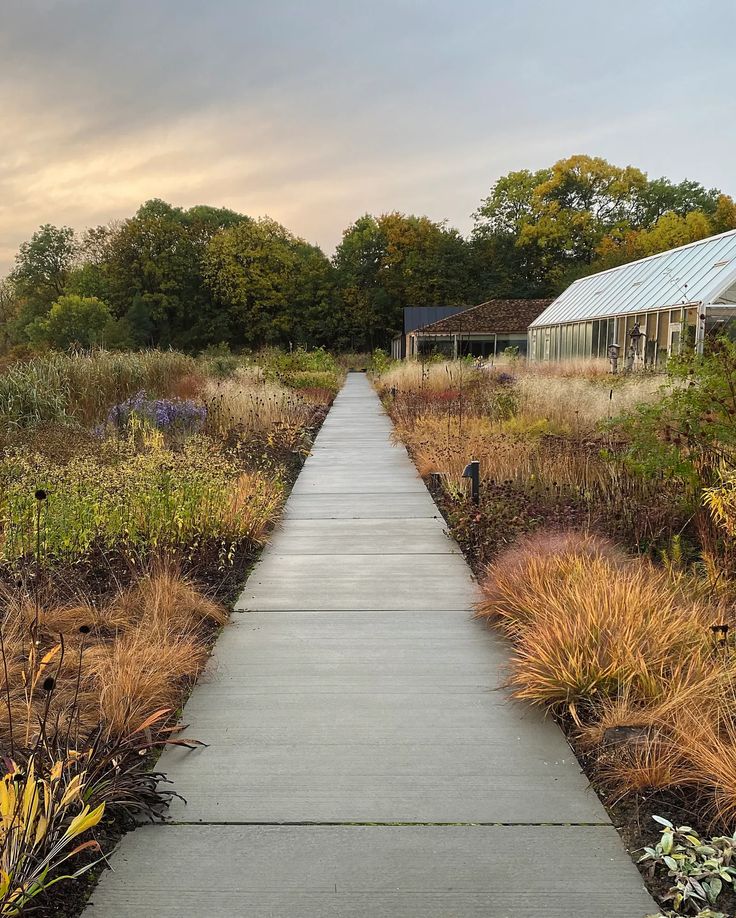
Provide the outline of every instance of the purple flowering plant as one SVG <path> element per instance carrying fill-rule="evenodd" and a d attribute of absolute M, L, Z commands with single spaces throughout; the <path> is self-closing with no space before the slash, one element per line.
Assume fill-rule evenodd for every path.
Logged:
<path fill-rule="evenodd" d="M 175 398 L 150 399 L 146 397 L 145 391 L 141 390 L 129 399 L 112 407 L 107 414 L 107 425 L 115 427 L 121 430 L 128 426 L 131 418 L 137 418 L 164 432 L 197 433 L 203 428 L 207 413 L 206 408 L 192 400 Z"/>

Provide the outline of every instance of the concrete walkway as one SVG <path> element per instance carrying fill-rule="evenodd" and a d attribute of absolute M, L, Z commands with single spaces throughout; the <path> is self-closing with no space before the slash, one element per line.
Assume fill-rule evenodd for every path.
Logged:
<path fill-rule="evenodd" d="M 283 523 L 246 584 L 232 625 L 221 635 L 211 667 L 186 706 L 187 733 L 210 744 L 205 750 L 167 750 L 159 764 L 189 802 L 172 807 L 172 824 L 141 828 L 123 840 L 87 911 L 94 918 L 206 918 L 640 918 L 656 910 L 620 840 L 557 727 L 531 709 L 509 702 L 499 688 L 508 648 L 468 614 L 478 591 L 461 554 L 447 536 L 434 504 L 404 450 L 390 443 L 391 425 L 365 375 L 351 374 L 327 419 L 288 502 Z"/>

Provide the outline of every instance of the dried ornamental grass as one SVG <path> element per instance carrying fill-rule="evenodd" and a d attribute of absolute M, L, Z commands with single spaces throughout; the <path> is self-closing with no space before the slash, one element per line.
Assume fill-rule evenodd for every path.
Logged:
<path fill-rule="evenodd" d="M 569 710 L 576 716 L 579 705 L 591 706 L 627 691 L 639 699 L 659 698 L 665 693 L 682 659 L 696 659 L 711 652 L 707 631 L 713 615 L 706 605 L 685 602 L 665 572 L 643 561 L 622 562 L 604 542 L 583 542 L 577 552 L 572 541 L 559 553 L 536 556 L 532 551 L 512 553 L 490 567 L 484 588 L 487 598 L 479 607 L 479 614 L 500 619 L 515 642 L 510 681 L 516 696 L 535 703 Z"/>
<path fill-rule="evenodd" d="M 205 404 L 207 411 L 207 430 L 213 434 L 225 439 L 235 432 L 242 438 L 256 437 L 266 440 L 270 438 L 291 447 L 299 445 L 312 414 L 312 409 L 307 402 L 283 386 L 259 378 L 254 382 L 240 374 L 236 379 L 207 385 L 205 396 Z"/>
<path fill-rule="evenodd" d="M 88 602 L 56 604 L 48 600 L 37 605 L 30 599 L 5 590 L 0 673 L 0 732 L 6 749 L 14 742 L 24 748 L 37 740 L 41 726 L 84 739 L 102 723 L 109 735 L 121 736 L 160 708 L 177 708 L 186 685 L 197 676 L 207 659 L 207 632 L 227 622 L 227 611 L 206 597 L 172 565 L 156 564 L 149 574 L 99 608 Z M 52 692 L 42 691 L 42 683 L 50 677 L 54 683 Z"/>
<path fill-rule="evenodd" d="M 525 537 L 501 554 L 489 569 L 483 582 L 483 598 L 476 608 L 476 615 L 495 621 L 511 636 L 518 633 L 524 626 L 535 618 L 535 613 L 542 614 L 549 582 L 566 581 L 585 575 L 584 563 L 592 559 L 606 560 L 613 568 L 629 562 L 624 552 L 609 540 L 593 534 L 572 530 L 560 532 L 540 531 Z"/>

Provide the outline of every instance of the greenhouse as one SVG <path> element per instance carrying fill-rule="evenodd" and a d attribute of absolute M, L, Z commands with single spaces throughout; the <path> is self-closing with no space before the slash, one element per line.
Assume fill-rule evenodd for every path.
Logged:
<path fill-rule="evenodd" d="M 684 344 L 701 352 L 707 337 L 726 334 L 736 337 L 736 230 L 727 232 L 580 279 L 567 288 L 529 325 L 529 360 L 550 361 L 604 357 L 620 354 L 630 367 L 663 365 L 669 355 L 678 353 Z"/>

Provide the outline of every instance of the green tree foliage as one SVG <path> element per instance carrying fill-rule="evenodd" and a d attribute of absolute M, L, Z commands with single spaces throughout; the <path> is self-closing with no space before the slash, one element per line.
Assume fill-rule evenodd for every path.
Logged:
<path fill-rule="evenodd" d="M 339 288 L 344 304 L 353 347 L 369 347 L 385 343 L 402 328 L 403 306 L 469 305 L 475 300 L 477 284 L 472 274 L 470 248 L 458 232 L 426 217 L 409 216 L 394 212 L 377 217 L 365 214 L 346 230 L 334 258 Z"/>
<path fill-rule="evenodd" d="M 115 322 L 107 304 L 94 297 L 84 297 L 71 294 L 60 297 L 52 306 L 47 316 L 36 318 L 26 329 L 28 337 L 34 344 L 44 344 L 57 349 L 65 349 L 71 346 L 87 347 L 104 344 L 109 347 L 124 346 L 128 343 L 125 325 Z"/>
<path fill-rule="evenodd" d="M 509 295 L 554 295 L 578 277 L 736 227 L 736 208 L 731 198 L 688 179 L 676 185 L 665 178 L 650 180 L 637 168 L 615 166 L 600 158 L 577 155 L 559 161 L 546 170 L 513 172 L 499 179 L 475 215 L 474 243 L 478 273 L 483 286 L 491 285 Z"/>
<path fill-rule="evenodd" d="M 19 304 L 14 287 L 10 279 L 0 280 L 0 353 L 7 350 L 13 342 L 13 327 L 17 321 Z"/>
<path fill-rule="evenodd" d="M 223 343 L 236 347 L 270 344 L 369 350 L 386 345 L 401 328 L 404 306 L 469 305 L 490 299 L 552 296 L 578 277 L 736 228 L 736 203 L 726 195 L 690 180 L 674 183 L 664 178 L 651 179 L 635 167 L 613 165 L 601 158 L 575 155 L 542 169 L 513 171 L 498 179 L 476 213 L 474 231 L 468 240 L 442 222 L 396 212 L 361 216 L 347 228 L 331 262 L 320 250 L 268 218 L 256 220 L 227 209 L 200 205 L 185 210 L 157 199 L 146 201 L 130 219 L 90 229 L 79 240 L 70 228 L 44 225 L 20 248 L 12 274 L 0 290 L 0 348 L 6 350 L 15 344 L 92 341 L 100 331 L 95 324 L 87 337 L 75 322 L 83 313 L 79 301 L 97 300 L 109 307 L 112 323 L 105 328 L 105 341 L 145 346 L 173 346 L 190 352 Z M 61 311 L 70 333 L 52 308 L 62 297 L 74 297 L 77 305 Z M 88 306 L 90 323 L 98 315 Z"/>
<path fill-rule="evenodd" d="M 274 220 L 263 218 L 238 223 L 213 237 L 208 244 L 204 260 L 204 274 L 214 295 L 226 333 L 220 337 L 236 345 L 251 346 L 264 343 L 320 343 L 318 339 L 329 329 L 330 307 L 334 303 L 330 264 L 320 249 L 295 236 Z"/>
<path fill-rule="evenodd" d="M 220 232 L 248 219 L 230 210 L 200 206 L 185 210 L 159 200 L 150 200 L 143 205 L 133 217 L 116 226 L 100 227 L 88 234 L 83 243 L 84 262 L 71 280 L 70 288 L 81 295 L 101 297 L 110 304 L 116 317 L 127 319 L 137 343 L 143 345 L 172 345 L 187 349 L 205 346 L 226 339 L 227 323 L 217 312 L 203 275 L 203 258 L 209 241 Z"/>
<path fill-rule="evenodd" d="M 29 240 L 21 244 L 10 277 L 17 304 L 15 326 L 12 330 L 13 337 L 23 341 L 23 330 L 32 321 L 47 314 L 53 302 L 63 294 L 78 253 L 77 241 L 73 230 L 68 227 L 57 227 L 47 224 L 38 229 Z"/>

